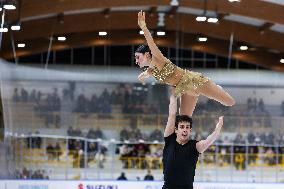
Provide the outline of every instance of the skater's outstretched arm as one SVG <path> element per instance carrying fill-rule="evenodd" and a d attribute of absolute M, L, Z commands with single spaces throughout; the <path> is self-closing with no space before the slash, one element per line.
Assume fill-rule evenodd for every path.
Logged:
<path fill-rule="evenodd" d="M 204 140 L 202 140 L 196 143 L 196 148 L 199 153 L 203 153 L 218 137 L 220 134 L 221 128 L 222 130 L 223 122 L 223 116 L 219 117 L 219 120 L 214 131 L 215 132 L 213 132 Z"/>
<path fill-rule="evenodd" d="M 177 110 L 177 99 L 172 93 L 170 97 L 169 112 L 168 119 L 166 127 L 164 133 L 164 137 L 166 137 L 172 134 L 173 132 L 174 134 L 175 128 L 175 122 Z"/>
<path fill-rule="evenodd" d="M 157 66 L 159 70 L 160 69 L 164 66 L 166 58 L 161 52 L 155 43 L 153 38 L 151 34 L 146 25 L 145 18 L 145 12 L 141 11 L 138 14 L 138 24 L 141 29 L 144 33 L 144 35 L 146 39 L 148 45 L 150 49 L 152 56 L 153 56 L 161 61 L 155 61 L 154 63 L 159 65 L 154 65 Z"/>

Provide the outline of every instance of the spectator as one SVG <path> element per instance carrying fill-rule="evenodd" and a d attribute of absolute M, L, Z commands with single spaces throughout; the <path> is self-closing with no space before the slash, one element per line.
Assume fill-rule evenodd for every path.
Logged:
<path fill-rule="evenodd" d="M 106 101 L 110 102 L 110 95 L 107 89 L 108 88 L 105 88 L 101 95 L 102 98 Z"/>
<path fill-rule="evenodd" d="M 251 111 L 253 108 L 252 100 L 253 99 L 249 98 L 247 100 L 247 107 L 248 111 Z"/>
<path fill-rule="evenodd" d="M 262 98 L 261 97 L 258 103 L 258 106 L 260 111 L 263 112 L 265 111 L 264 103 Z"/>
<path fill-rule="evenodd" d="M 159 129 L 155 129 L 150 135 L 149 139 L 151 140 L 149 141 L 159 141 L 159 142 L 163 141 L 163 134 Z"/>
<path fill-rule="evenodd" d="M 116 105 L 117 103 L 117 92 L 114 90 L 113 90 L 110 96 L 110 102 L 111 104 Z"/>
<path fill-rule="evenodd" d="M 33 89 L 30 95 L 29 100 L 30 102 L 35 103 L 36 101 L 36 91 L 37 90 Z"/>
<path fill-rule="evenodd" d="M 116 179 L 119 180 L 128 180 L 126 177 L 124 172 L 120 173 L 122 174 Z"/>
<path fill-rule="evenodd" d="M 98 111 L 98 99 L 96 95 L 94 94 L 91 98 L 90 102 L 88 107 L 90 112 L 93 113 L 97 113 Z"/>
<path fill-rule="evenodd" d="M 151 171 L 149 168 L 147 172 L 147 173 L 144 178 L 144 180 L 151 181 L 155 180 L 154 179 L 154 177 L 151 173 Z"/>
<path fill-rule="evenodd" d="M 87 145 L 88 161 L 88 163 L 94 160 L 95 160 L 95 155 L 96 155 L 98 150 L 98 146 L 97 143 L 93 142 L 89 142 Z"/>
<path fill-rule="evenodd" d="M 269 164 L 267 165 L 271 165 L 270 166 L 275 164 L 275 154 L 271 147 L 270 147 L 266 150 L 265 155 L 265 159 L 264 160 Z"/>
<path fill-rule="evenodd" d="M 79 128 L 75 128 L 74 132 L 74 136 L 81 137 L 83 136 L 83 134 L 81 130 Z"/>
<path fill-rule="evenodd" d="M 125 126 L 120 132 L 120 140 L 122 141 L 130 139 L 129 138 L 129 133 L 127 129 L 126 128 Z"/>
<path fill-rule="evenodd" d="M 104 168 L 104 167 L 103 163 L 104 164 L 106 160 L 105 156 L 106 158 L 106 154 L 108 150 L 107 149 L 107 148 L 99 143 L 98 146 L 98 153 L 96 153 L 95 157 L 99 164 L 99 168 L 102 168 L 100 169 Z"/>
<path fill-rule="evenodd" d="M 33 142 L 31 143 L 33 143 L 33 147 L 36 148 L 40 149 L 41 148 L 42 140 L 40 136 L 37 136 L 33 138 Z M 38 135 L 41 133 L 38 131 L 36 131 L 35 134 Z"/>
<path fill-rule="evenodd" d="M 104 139 L 105 137 L 101 129 L 100 128 L 99 126 L 94 132 L 94 135 L 95 139 L 101 138 L 99 139 Z"/>
<path fill-rule="evenodd" d="M 18 94 L 18 90 L 16 87 L 14 90 L 13 98 L 12 96 L 14 102 L 19 102 L 20 100 L 20 95 Z"/>
<path fill-rule="evenodd" d="M 82 113 L 87 113 L 88 111 L 88 99 L 83 95 L 85 94 L 80 94 L 77 99 L 76 105 L 75 112 Z"/>
<path fill-rule="evenodd" d="M 90 129 L 89 130 L 86 136 L 88 139 L 96 139 L 96 134 L 94 129 L 92 128 Z"/>
<path fill-rule="evenodd" d="M 42 95 L 41 91 L 38 91 L 36 97 L 36 101 L 38 104 L 41 100 Z"/>
<path fill-rule="evenodd" d="M 255 138 L 255 135 L 253 134 L 254 133 L 250 131 L 248 134 L 247 139 L 249 144 L 254 144 L 256 136 Z"/>
<path fill-rule="evenodd" d="M 59 158 L 62 154 L 62 151 L 59 143 L 57 142 L 54 148 L 54 153 L 55 157 L 59 162 Z"/>
<path fill-rule="evenodd" d="M 54 154 L 54 146 L 53 148 L 52 144 L 48 144 L 48 146 L 46 148 L 46 152 L 48 156 L 48 160 L 53 160 Z"/>
<path fill-rule="evenodd" d="M 28 93 L 23 87 L 21 90 L 21 94 L 22 102 L 27 102 L 28 100 Z"/>

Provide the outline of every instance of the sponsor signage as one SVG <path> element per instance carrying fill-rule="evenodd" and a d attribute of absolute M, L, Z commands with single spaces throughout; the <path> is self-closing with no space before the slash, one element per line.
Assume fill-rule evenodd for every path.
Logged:
<path fill-rule="evenodd" d="M 164 182 L 158 182 L 154 181 L 150 182 L 138 181 L 54 181 L 48 180 L 40 181 L 16 180 L 0 180 L 0 189 L 161 189 Z M 199 182 L 201 183 L 194 183 L 194 189 L 265 189 L 269 188 L 278 189 L 284 189 L 284 183 L 258 183 L 260 184 L 254 183 L 205 183 Z"/>

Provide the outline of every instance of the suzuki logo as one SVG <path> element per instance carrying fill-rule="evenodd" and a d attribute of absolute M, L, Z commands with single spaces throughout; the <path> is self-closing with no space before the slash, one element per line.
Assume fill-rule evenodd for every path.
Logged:
<path fill-rule="evenodd" d="M 82 183 L 78 185 L 78 189 L 84 189 L 83 184 Z"/>

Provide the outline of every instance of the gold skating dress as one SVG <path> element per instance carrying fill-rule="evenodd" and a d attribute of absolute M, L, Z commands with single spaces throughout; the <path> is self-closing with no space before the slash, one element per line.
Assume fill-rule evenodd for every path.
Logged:
<path fill-rule="evenodd" d="M 197 88 L 201 86 L 208 81 L 209 81 L 209 78 L 204 76 L 200 73 L 191 71 L 184 69 L 184 72 L 181 78 L 175 86 L 175 96 L 179 97 L 183 94 L 187 93 L 191 95 L 197 96 L 199 95 L 196 91 Z M 166 80 L 171 77 L 174 73 L 177 66 L 172 63 L 168 58 L 163 68 L 160 70 L 155 66 L 153 69 L 152 74 L 156 80 L 160 83 L 167 83 Z"/>

